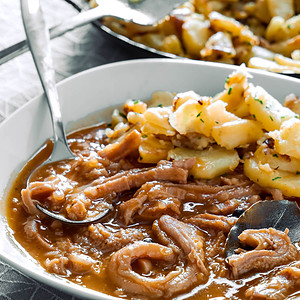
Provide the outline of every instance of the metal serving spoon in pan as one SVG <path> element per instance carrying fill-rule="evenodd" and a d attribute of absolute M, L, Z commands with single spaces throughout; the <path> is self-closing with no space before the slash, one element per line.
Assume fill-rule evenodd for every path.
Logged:
<path fill-rule="evenodd" d="M 254 204 L 241 215 L 236 223 L 231 230 L 226 241 L 225 250 L 226 258 L 236 253 L 235 250 L 241 247 L 241 245 L 238 237 L 244 230 L 251 229 L 274 228 L 284 232 L 286 228 L 290 229 L 288 235 L 292 243 L 300 241 L 300 209 L 295 201 L 282 200 L 278 201 L 272 200 L 268 200 L 264 201 L 260 201 Z"/>
<path fill-rule="evenodd" d="M 98 6 L 94 8 L 84 11 L 73 17 L 67 19 L 60 24 L 50 29 L 50 40 L 78 27 L 82 26 L 107 16 L 111 16 L 128 21 L 132 21 L 137 24 L 144 26 L 152 26 L 168 14 L 175 8 L 186 1 L 182 0 L 97 0 Z M 16 44 L 1 51 L 0 52 L 0 65 L 24 53 L 29 50 L 28 41 L 24 40 Z M 33 4 L 39 0 L 34 0 Z"/>

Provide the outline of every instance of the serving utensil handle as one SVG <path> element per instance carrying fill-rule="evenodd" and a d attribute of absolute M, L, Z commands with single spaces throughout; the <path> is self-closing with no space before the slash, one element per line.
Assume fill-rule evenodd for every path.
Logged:
<path fill-rule="evenodd" d="M 146 24 L 150 22 L 145 16 L 145 15 L 139 12 L 134 10 L 120 2 L 116 0 L 102 0 L 99 6 L 85 11 L 83 11 L 76 15 L 63 21 L 63 22 L 55 26 L 50 29 L 50 39 L 53 39 L 62 35 L 69 31 L 87 24 L 102 18 L 105 16 L 112 16 L 123 19 L 127 20 L 131 20 L 133 17 L 137 20 L 142 22 L 142 21 Z M 0 65 L 24 53 L 29 50 L 28 43 L 26 40 L 24 40 L 4 50 L 0 51 Z M 33 0 L 33 3 L 37 2 L 37 0 Z"/>
<path fill-rule="evenodd" d="M 23 21 L 29 47 L 40 78 L 49 108 L 50 109 L 53 128 L 53 141 L 55 145 L 66 153 L 66 156 L 72 155 L 72 153 L 67 145 L 67 142 L 64 130 L 58 95 L 56 87 L 55 74 L 51 53 L 49 31 L 45 23 L 45 22 L 40 4 L 40 0 L 21 0 L 21 8 Z M 56 158 L 52 157 L 53 161 Z"/>

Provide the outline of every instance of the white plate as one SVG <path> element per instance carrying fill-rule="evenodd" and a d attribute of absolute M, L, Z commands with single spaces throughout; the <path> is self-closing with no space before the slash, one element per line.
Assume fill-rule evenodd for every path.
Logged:
<path fill-rule="evenodd" d="M 214 95 L 223 89 L 225 78 L 237 67 L 213 63 L 196 62 L 185 60 L 154 59 L 121 62 L 103 66 L 83 72 L 68 79 L 59 84 L 59 92 L 62 103 L 63 115 L 67 128 L 74 129 L 74 122 L 92 114 L 89 121 L 95 124 L 98 120 L 95 116 L 95 112 L 101 109 L 124 102 L 127 98 L 140 99 L 148 99 L 155 90 L 163 90 L 178 92 L 193 90 L 202 95 Z M 35 279 L 81 298 L 100 299 L 117 299 L 82 287 L 47 273 L 14 242 L 5 217 L 5 192 L 18 172 L 27 161 L 52 133 L 52 129 L 47 106 L 41 95 L 29 102 L 0 125 L 1 156 L 0 181 L 0 203 L 1 207 L 0 220 L 0 256 L 3 260 L 17 269 Z M 279 100 L 283 101 L 286 95 L 290 93 L 300 94 L 300 80 L 269 73 L 263 71 L 249 70 L 253 77 L 250 81 L 263 87 Z M 78 122 L 82 125 L 86 125 L 86 122 Z M 109 113 L 105 116 L 109 118 Z"/>

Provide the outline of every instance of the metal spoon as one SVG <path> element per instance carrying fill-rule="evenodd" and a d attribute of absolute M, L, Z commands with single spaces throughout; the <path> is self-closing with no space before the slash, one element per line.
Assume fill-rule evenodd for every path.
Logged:
<path fill-rule="evenodd" d="M 75 159 L 76 157 L 69 148 L 66 137 L 61 113 L 58 95 L 56 87 L 55 76 L 51 54 L 49 32 L 46 27 L 40 5 L 39 0 L 21 0 L 21 7 L 23 22 L 29 46 L 44 90 L 46 99 L 50 110 L 53 128 L 53 149 L 50 157 L 33 171 L 28 180 L 30 182 L 31 177 L 38 169 L 47 164 L 62 160 Z M 79 221 L 70 220 L 61 215 L 58 215 L 49 211 L 38 204 L 37 203 L 37 208 L 50 217 L 71 225 L 77 225 L 88 224 L 100 221 L 103 217 L 107 215 L 110 209 L 108 209 L 91 219 Z"/>
<path fill-rule="evenodd" d="M 271 200 L 261 201 L 254 204 L 241 215 L 236 223 L 231 230 L 226 241 L 225 250 L 226 257 L 235 254 L 235 250 L 241 247 L 238 236 L 246 229 L 259 229 L 272 227 L 283 232 L 287 227 L 289 230 L 288 236 L 290 237 L 291 242 L 296 242 L 300 241 L 300 209 L 295 201 L 281 200 L 279 201 Z"/>
<path fill-rule="evenodd" d="M 96 0 L 99 6 L 80 13 L 64 21 L 60 24 L 50 29 L 50 39 L 55 38 L 71 30 L 102 18 L 106 16 L 112 16 L 126 21 L 130 21 L 143 26 L 152 26 L 164 17 L 168 15 L 173 9 L 186 1 L 184 0 L 142 0 L 138 1 L 128 0 Z M 0 65 L 24 53 L 28 50 L 28 41 L 24 40 L 1 51 L 0 52 Z M 37 0 L 33 0 L 32 3 L 37 2 Z"/>
<path fill-rule="evenodd" d="M 94 217 L 88 219 L 80 220 L 74 220 L 68 219 L 62 215 L 58 214 L 55 213 L 48 210 L 37 203 L 36 206 L 39 210 L 49 217 L 55 220 L 58 220 L 66 224 L 71 225 L 89 225 L 91 224 L 100 222 L 111 210 L 109 209 L 107 209 L 100 213 Z"/>

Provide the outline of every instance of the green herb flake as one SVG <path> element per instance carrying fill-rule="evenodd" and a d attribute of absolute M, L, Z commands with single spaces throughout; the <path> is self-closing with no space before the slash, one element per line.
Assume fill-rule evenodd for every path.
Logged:
<path fill-rule="evenodd" d="M 278 159 L 278 155 L 277 154 L 273 154 L 273 157 L 277 157 Z"/>
<path fill-rule="evenodd" d="M 205 123 L 203 119 L 201 117 L 200 120 L 202 123 Z"/>
<path fill-rule="evenodd" d="M 256 119 L 256 115 L 254 114 L 252 115 L 254 119 Z"/>
<path fill-rule="evenodd" d="M 226 85 L 229 81 L 230 78 L 231 77 L 227 76 L 225 81 Z"/>
<path fill-rule="evenodd" d="M 110 127 L 113 125 L 110 123 L 108 123 L 107 126 Z"/>
<path fill-rule="evenodd" d="M 281 119 L 283 119 L 287 116 L 281 116 Z"/>
<path fill-rule="evenodd" d="M 263 105 L 263 101 L 257 98 L 254 98 L 254 100 L 259 102 L 259 103 Z"/>
<path fill-rule="evenodd" d="M 130 4 L 134 4 L 142 2 L 144 0 L 129 0 L 129 2 Z"/>
<path fill-rule="evenodd" d="M 299 115 L 296 115 L 295 118 L 299 119 Z"/>
<path fill-rule="evenodd" d="M 148 137 L 145 133 L 144 135 L 143 133 L 142 138 L 147 138 Z"/>
<path fill-rule="evenodd" d="M 138 158 L 141 160 L 143 160 L 143 157 L 141 156 Z"/>
<path fill-rule="evenodd" d="M 217 124 L 219 124 L 219 122 L 217 121 L 214 122 Z"/>
<path fill-rule="evenodd" d="M 230 87 L 228 91 L 228 95 L 230 95 L 232 90 L 232 87 Z"/>
<path fill-rule="evenodd" d="M 162 107 L 162 104 L 158 104 L 158 107 Z"/>
<path fill-rule="evenodd" d="M 197 114 L 196 118 L 200 117 L 200 116 L 202 113 L 202 111 Z"/>
<path fill-rule="evenodd" d="M 199 140 L 203 137 L 199 136 L 198 139 Z"/>
<path fill-rule="evenodd" d="M 136 100 L 132 103 L 135 105 L 139 103 L 140 101 L 141 100 Z"/>
<path fill-rule="evenodd" d="M 290 29 L 291 29 L 291 24 L 287 25 L 287 28 Z"/>
<path fill-rule="evenodd" d="M 300 171 L 298 171 L 297 170 L 296 175 L 300 175 Z"/>
<path fill-rule="evenodd" d="M 119 115 L 124 118 L 127 119 L 126 115 L 124 113 L 120 112 L 119 111 Z"/>
<path fill-rule="evenodd" d="M 272 181 L 274 181 L 278 179 L 281 179 L 283 177 L 278 177 L 280 176 L 272 178 Z"/>
<path fill-rule="evenodd" d="M 270 114 L 269 116 L 272 122 L 273 121 L 274 121 L 272 116 Z"/>

